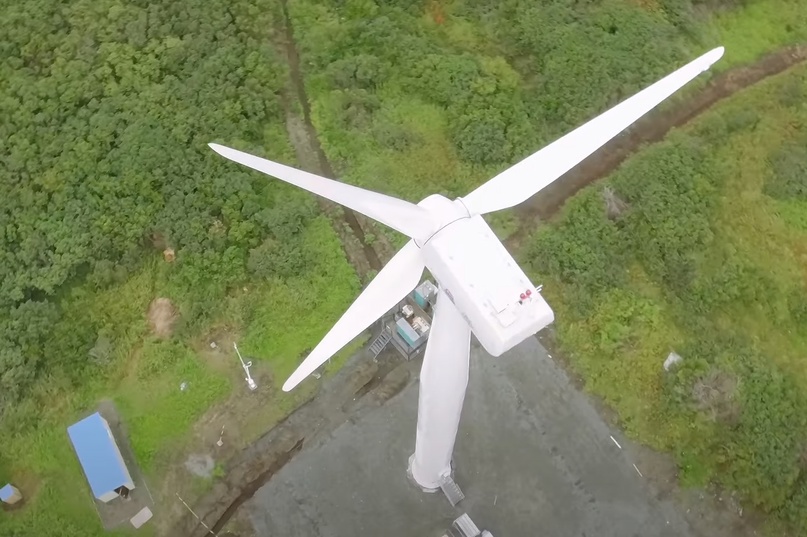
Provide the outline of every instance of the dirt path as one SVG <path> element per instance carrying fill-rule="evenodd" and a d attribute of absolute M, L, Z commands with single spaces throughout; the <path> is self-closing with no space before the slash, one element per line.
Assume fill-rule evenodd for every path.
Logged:
<path fill-rule="evenodd" d="M 673 128 L 682 126 L 721 100 L 768 77 L 781 73 L 789 68 L 807 60 L 807 43 L 784 48 L 766 56 L 753 64 L 732 69 L 714 77 L 707 86 L 691 97 L 677 100 L 670 106 L 660 108 L 643 117 L 630 128 L 612 140 L 543 191 L 515 209 L 520 221 L 519 229 L 505 241 L 511 250 L 518 248 L 537 222 L 547 220 L 573 195 L 586 186 L 616 170 L 622 163 L 645 144 L 659 142 Z"/>
<path fill-rule="evenodd" d="M 294 107 L 286 102 L 287 129 L 300 165 L 305 170 L 330 178 L 336 177 L 320 143 L 311 119 L 311 110 L 300 65 L 300 60 L 294 37 L 292 21 L 289 15 L 287 2 L 283 0 L 281 4 L 284 19 L 282 31 L 278 32 L 278 44 L 287 59 L 290 70 L 291 93 L 300 105 L 303 113 L 302 119 L 294 111 Z M 342 238 L 342 242 L 348 259 L 357 271 L 362 279 L 372 271 L 379 271 L 383 266 L 374 248 L 368 244 L 364 231 L 355 212 L 320 197 L 316 197 L 323 211 L 331 217 L 338 235 Z M 347 234 L 340 222 L 347 224 L 352 237 Z"/>

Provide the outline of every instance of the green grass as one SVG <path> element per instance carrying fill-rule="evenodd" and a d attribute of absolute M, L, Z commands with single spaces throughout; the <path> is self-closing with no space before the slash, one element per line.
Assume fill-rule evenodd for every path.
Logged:
<path fill-rule="evenodd" d="M 807 41 L 807 11 L 800 0 L 769 0 L 765 1 L 748 2 L 741 10 L 729 10 L 717 13 L 707 28 L 706 34 L 716 42 L 726 47 L 725 57 L 716 67 L 718 71 L 727 69 L 737 65 L 751 63 L 766 53 L 788 45 Z"/>
<path fill-rule="evenodd" d="M 306 277 L 268 284 L 258 284 L 254 298 L 247 299 L 253 302 L 252 313 L 245 323 L 245 333 L 242 339 L 244 349 L 249 348 L 251 354 L 270 363 L 275 373 L 278 387 L 296 367 L 300 353 L 313 347 L 339 318 L 359 292 L 358 281 L 352 269 L 346 262 L 338 239 L 332 230 L 330 223 L 325 217 L 319 217 L 312 225 L 304 241 L 305 247 L 317 262 Z"/>
<path fill-rule="evenodd" d="M 284 378 L 348 306 L 360 287 L 328 219 L 320 215 L 310 195 L 277 181 L 270 182 L 212 154 L 205 144 L 212 140 L 246 148 L 263 147 L 272 158 L 293 162 L 279 93 L 287 85 L 288 69 L 272 46 L 269 32 L 280 13 L 278 2 L 192 2 L 137 6 L 112 0 L 105 2 L 21 2 L 11 11 L 0 42 L 9 53 L 0 84 L 0 101 L 14 109 L 7 128 L 14 131 L 0 174 L 14 193 L 6 197 L 13 228 L 2 244 L 10 273 L 1 299 L 20 307 L 0 315 L 1 340 L 13 339 L 13 351 L 0 356 L 4 389 L 19 380 L 23 397 L 0 397 L 0 482 L 17 484 L 27 500 L 23 508 L 0 517 L 0 536 L 97 536 L 103 533 L 86 483 L 66 435 L 66 427 L 93 410 L 101 399 L 112 399 L 119 411 L 137 460 L 157 501 L 158 520 L 174 499 L 165 482 L 192 444 L 199 419 L 245 387 L 240 379 L 233 385 L 232 370 L 207 361 L 199 343 L 223 326 L 236 336 L 241 349 L 254 357 L 272 392 L 265 409 L 257 411 L 234 444 L 253 440 L 311 395 L 313 384 L 288 395 L 278 389 Z M 169 297 L 182 313 L 172 339 L 164 342 L 151 337 L 145 313 L 155 297 Z M 166 263 L 158 253 L 166 245 L 176 249 L 176 262 Z M 359 337 L 333 361 L 333 368 L 364 340 Z M 97 340 L 104 356 L 97 362 L 87 354 Z M 18 155 L 32 163 L 21 180 Z M 209 483 L 192 482 L 190 495 L 199 494 Z M 33 195 L 46 205 L 39 206 L 23 201 Z M 28 252 L 19 247 L 35 239 Z"/>
<path fill-rule="evenodd" d="M 115 388 L 114 401 L 125 422 L 138 463 L 147 475 L 154 476 L 159 469 L 160 455 L 172 453 L 179 445 L 196 420 L 212 405 L 226 397 L 232 388 L 229 381 L 208 369 L 191 349 L 179 342 L 163 342 L 147 341 L 144 347 L 137 366 L 137 373 Z M 182 382 L 188 382 L 187 390 L 181 391 L 179 387 Z"/>
<path fill-rule="evenodd" d="M 712 480 L 739 492 L 745 501 L 800 529 L 807 528 L 803 499 L 807 475 L 802 456 L 807 440 L 807 365 L 807 331 L 805 327 L 807 231 L 803 225 L 807 207 L 797 185 L 803 182 L 807 161 L 797 149 L 783 157 L 781 152 L 802 146 L 807 138 L 807 107 L 789 97 L 794 86 L 807 89 L 807 67 L 802 66 L 738 94 L 627 162 L 606 181 L 630 207 L 616 222 L 606 218 L 601 184 L 593 185 L 571 200 L 553 223 L 535 234 L 524 255 L 556 311 L 559 341 L 590 390 L 616 409 L 628 434 L 653 447 L 674 453 L 685 485 L 703 485 Z M 683 367 L 666 375 L 660 365 L 673 349 L 684 357 Z M 770 187 L 791 180 L 795 194 L 772 197 Z"/>
<path fill-rule="evenodd" d="M 103 535 L 83 474 L 67 438 L 66 427 L 92 410 L 99 399 L 112 398 L 120 413 L 140 468 L 145 472 L 153 494 L 159 489 L 161 474 L 182 450 L 192 427 L 202 414 L 242 385 L 232 386 L 227 376 L 206 364 L 181 338 L 163 341 L 149 337 L 144 315 L 156 289 L 166 288 L 163 262 L 154 260 L 123 284 L 102 292 L 89 292 L 82 288 L 75 289 L 73 301 L 66 309 L 66 317 L 83 316 L 90 323 L 96 317 L 108 322 L 108 333 L 118 336 L 113 359 L 101 375 L 90 377 L 73 386 L 40 382 L 35 395 L 25 400 L 5 422 L 0 478 L 33 486 L 35 491 L 22 487 L 28 502 L 22 510 L 0 518 L 0 531 L 3 535 L 38 536 L 80 536 Z M 246 432 L 250 441 L 294 408 L 303 398 L 299 393 L 281 394 L 278 386 L 295 367 L 301 354 L 318 340 L 347 307 L 358 292 L 358 282 L 326 217 L 317 217 L 304 233 L 304 241 L 315 262 L 307 275 L 282 281 L 253 282 L 248 292 L 234 293 L 224 300 L 217 323 L 232 325 L 243 323 L 239 346 L 268 365 L 276 382 L 276 406 L 255 420 L 265 427 Z M 361 337 L 340 354 L 341 360 L 364 342 Z M 190 383 L 185 392 L 178 388 L 182 381 Z"/>
<path fill-rule="evenodd" d="M 604 218 L 600 189 L 590 189 L 571 201 L 557 224 L 540 232 L 527 253 L 556 308 L 561 341 L 574 355 L 573 364 L 592 389 L 617 409 L 629 434 L 659 449 L 673 451 L 682 469 L 682 483 L 702 485 L 713 479 L 741 491 L 749 502 L 792 522 L 801 498 L 807 495 L 796 454 L 807 441 L 801 426 L 807 377 L 803 363 L 807 314 L 795 315 L 804 298 L 805 200 L 767 196 L 763 191 L 771 154 L 803 124 L 802 73 L 776 79 L 740 96 L 627 163 L 611 182 L 628 202 L 631 216 L 617 224 Z M 460 0 L 442 4 L 445 20 L 436 24 L 429 10 L 372 4 L 372 13 L 342 9 L 338 2 L 289 1 L 316 127 L 339 176 L 351 182 L 414 201 L 432 192 L 461 196 L 500 170 L 706 50 L 722 44 L 727 52 L 713 73 L 750 63 L 786 45 L 807 41 L 807 11 L 798 0 L 764 0 L 695 7 L 688 0 L 576 3 L 505 0 L 495 5 Z M 684 354 L 688 364 L 678 375 L 662 376 L 661 365 L 671 349 Z M 489 220 L 501 237 L 512 233 L 512 216 L 504 214 Z M 679 93 L 682 100 L 709 81 L 706 75 Z M 693 403 L 692 390 L 710 392 L 722 393 Z"/>

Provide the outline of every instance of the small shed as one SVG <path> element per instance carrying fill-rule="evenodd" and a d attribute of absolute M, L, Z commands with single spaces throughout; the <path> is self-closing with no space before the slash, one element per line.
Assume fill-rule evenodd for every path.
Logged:
<path fill-rule="evenodd" d="M 97 412 L 68 427 L 67 431 L 73 446 L 94 496 L 102 502 L 108 502 L 120 496 L 127 497 L 129 492 L 135 488 L 133 481 L 107 421 Z"/>
<path fill-rule="evenodd" d="M 7 484 L 0 489 L 0 501 L 7 504 L 12 505 L 18 502 L 23 498 L 19 490 L 11 484 Z"/>

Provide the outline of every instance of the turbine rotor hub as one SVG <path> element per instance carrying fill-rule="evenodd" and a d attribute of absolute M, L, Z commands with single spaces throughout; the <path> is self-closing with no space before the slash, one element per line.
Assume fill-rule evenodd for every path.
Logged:
<path fill-rule="evenodd" d="M 471 217 L 470 213 L 460 199 L 453 201 L 439 194 L 434 194 L 427 197 L 417 204 L 428 211 L 433 225 L 433 232 L 427 237 L 413 239 L 418 247 L 425 245 L 430 239 L 444 228 L 454 222 L 461 219 Z"/>

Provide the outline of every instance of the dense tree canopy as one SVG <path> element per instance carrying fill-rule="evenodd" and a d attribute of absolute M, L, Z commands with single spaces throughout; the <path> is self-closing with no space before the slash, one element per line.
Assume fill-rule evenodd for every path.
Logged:
<path fill-rule="evenodd" d="M 797 258 L 804 245 L 776 226 L 757 228 L 775 215 L 797 229 L 807 229 L 804 201 L 805 156 L 802 120 L 784 121 L 803 108 L 804 76 L 787 79 L 698 125 L 696 134 L 677 134 L 628 163 L 606 189 L 592 189 L 572 199 L 561 220 L 539 231 L 525 254 L 557 307 L 561 340 L 591 388 L 617 407 L 628 430 L 647 443 L 675 452 L 687 483 L 705 484 L 711 478 L 740 491 L 750 502 L 793 521 L 806 503 L 802 454 L 807 441 L 807 382 L 798 363 L 803 343 L 806 293 L 793 265 L 764 263 L 786 255 L 768 244 L 770 237 L 788 236 L 786 259 Z M 435 191 L 461 196 L 488 177 L 717 44 L 728 46 L 720 70 L 739 56 L 748 62 L 760 54 L 753 44 L 804 40 L 807 23 L 797 1 L 768 4 L 728 0 L 663 0 L 656 2 L 529 0 L 439 2 L 289 1 L 314 117 L 326 151 L 344 178 L 413 200 Z M 673 347 L 686 357 L 685 368 L 665 379 L 659 366 Z M 755 224 L 737 225 L 732 219 L 750 222 L 725 200 L 738 198 L 755 210 Z M 754 13 L 730 30 L 734 15 L 747 8 Z M 759 135 L 765 112 L 776 116 Z M 713 26 L 713 16 L 726 24 Z"/>
<path fill-rule="evenodd" d="M 690 3 L 668 9 L 645 10 L 623 1 L 585 2 L 507 0 L 495 3 L 472 0 L 447 4 L 440 2 L 314 2 L 290 0 L 290 8 L 301 53 L 314 119 L 327 154 L 343 177 L 414 200 L 437 190 L 461 196 L 482 178 L 514 162 L 668 72 L 704 47 L 695 32 L 682 32 L 672 13 L 675 9 L 689 14 Z M 431 168 L 397 173 L 390 164 L 397 159 L 430 160 Z M 680 23 L 694 30 L 693 20 Z"/>
<path fill-rule="evenodd" d="M 265 25 L 271 24 L 275 3 L 194 2 L 164 3 L 105 1 L 80 1 L 67 4 L 43 1 L 4 2 L 0 50 L 0 184 L 4 193 L 0 202 L 0 337 L 0 391 L 5 399 L 14 398 L 29 382 L 47 354 L 81 360 L 95 341 L 97 328 L 77 331 L 80 341 L 48 340 L 49 328 L 59 321 L 58 298 L 65 286 L 85 280 L 98 287 L 125 280 L 151 248 L 173 247 L 177 254 L 175 285 L 190 296 L 193 310 L 202 315 L 214 297 L 253 272 L 263 277 L 302 271 L 299 234 L 314 215 L 313 200 L 295 191 L 258 179 L 211 152 L 206 143 L 219 140 L 260 151 L 265 146 L 281 159 L 288 155 L 278 94 L 286 81 L 285 70 L 265 36 Z"/>

